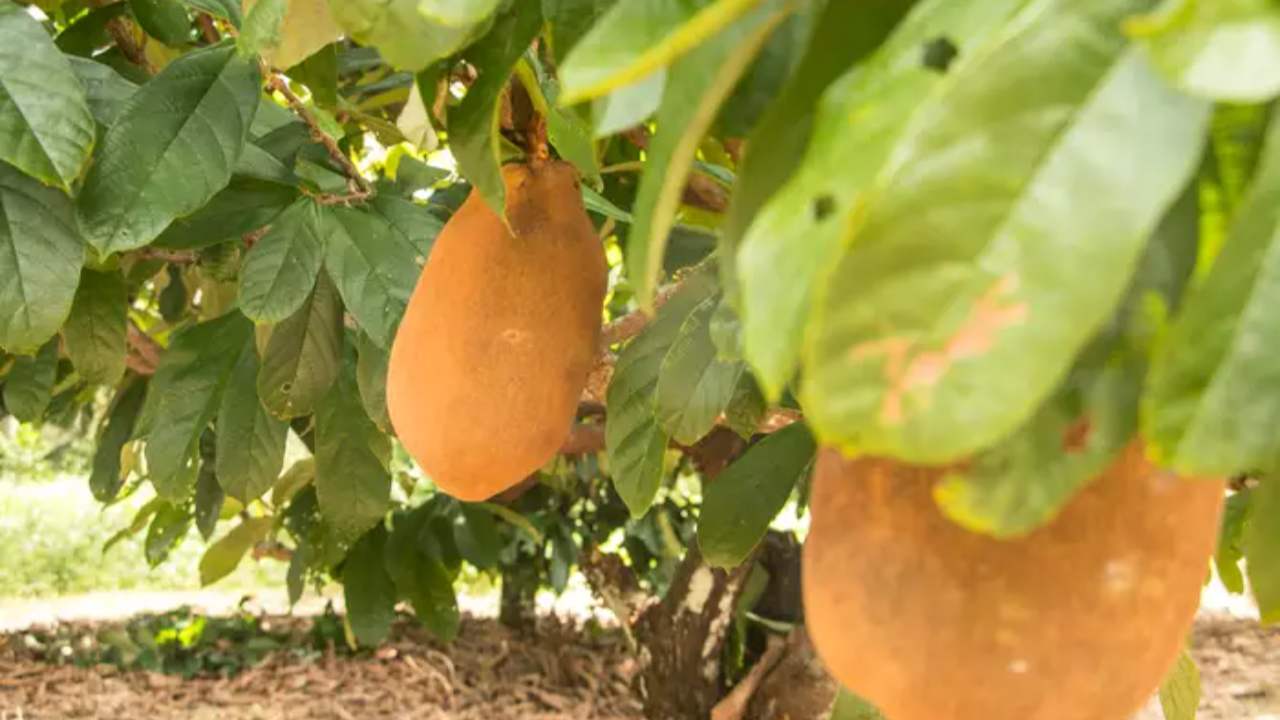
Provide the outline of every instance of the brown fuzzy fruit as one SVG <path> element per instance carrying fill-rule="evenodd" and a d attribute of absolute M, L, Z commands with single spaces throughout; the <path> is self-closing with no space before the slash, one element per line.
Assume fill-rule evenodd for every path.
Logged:
<path fill-rule="evenodd" d="M 1149 464 L 1136 441 L 1099 477 L 1075 497 L 1051 523 L 1020 539 L 1004 542 L 966 531 L 941 515 L 930 493 L 941 472 L 878 459 L 845 460 L 836 450 L 821 451 L 811 493 L 812 523 L 804 551 L 803 584 L 807 626 L 821 657 L 836 679 L 879 706 L 889 720 L 1128 720 L 1150 696 L 1176 658 L 1194 616 L 1216 537 L 1224 490 L 1221 482 L 1182 480 Z"/>
<path fill-rule="evenodd" d="M 608 270 L 602 248 L 582 204 L 576 173 L 568 163 L 548 162 L 536 166 L 508 165 L 503 168 L 508 218 L 515 235 L 474 191 L 438 235 L 393 344 L 387 381 L 387 403 L 392 423 L 405 447 L 444 492 L 466 501 L 484 500 L 522 481 L 553 457 L 566 438 L 597 350 Z"/>

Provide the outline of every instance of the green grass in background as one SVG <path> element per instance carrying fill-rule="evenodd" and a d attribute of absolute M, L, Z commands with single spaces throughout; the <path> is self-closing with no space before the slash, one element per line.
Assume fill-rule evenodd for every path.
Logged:
<path fill-rule="evenodd" d="M 65 475 L 42 479 L 0 477 L 0 597 L 33 598 L 107 590 L 199 590 L 198 562 L 206 546 L 194 528 L 163 564 L 151 569 L 142 554 L 146 530 L 119 542 L 104 554 L 102 549 L 107 539 L 128 525 L 137 510 L 151 497 L 148 489 L 105 509 L 92 498 L 86 478 Z M 283 587 L 285 564 L 267 559 L 259 563 L 247 558 L 235 572 L 212 587 L 231 590 L 267 587 Z"/>

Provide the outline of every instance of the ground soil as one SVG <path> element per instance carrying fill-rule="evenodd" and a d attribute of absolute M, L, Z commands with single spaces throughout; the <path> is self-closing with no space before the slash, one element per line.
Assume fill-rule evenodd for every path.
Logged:
<path fill-rule="evenodd" d="M 457 640 L 447 647 L 431 640 L 409 620 L 398 624 L 391 641 L 376 651 L 352 657 L 335 651 L 306 655 L 278 651 L 250 670 L 230 678 L 200 678 L 191 680 L 145 672 L 122 672 L 111 666 L 84 668 L 51 665 L 34 657 L 22 642 L 26 632 L 14 629 L 0 636 L 0 720 L 75 720 L 91 718 L 145 718 L 149 720 L 342 720 L 413 719 L 503 720 L 639 720 L 642 706 L 632 690 L 636 667 L 619 632 L 593 630 L 595 624 L 543 614 L 535 631 L 516 634 L 489 618 L 469 616 Z M 1280 628 L 1261 628 L 1255 619 L 1208 612 L 1197 621 L 1192 650 L 1202 672 L 1204 691 L 1199 720 L 1280 720 Z M 272 617 L 272 622 L 304 629 L 309 617 Z M 76 620 L 74 629 L 97 630 L 115 620 Z M 1153 704 L 1135 720 L 1160 720 L 1158 705 Z"/>

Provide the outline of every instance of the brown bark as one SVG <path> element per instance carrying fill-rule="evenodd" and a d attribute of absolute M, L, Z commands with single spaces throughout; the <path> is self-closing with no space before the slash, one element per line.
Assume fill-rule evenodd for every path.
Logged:
<path fill-rule="evenodd" d="M 691 545 L 663 601 L 642 614 L 636 624 L 636 635 L 641 647 L 641 659 L 644 667 L 639 680 L 647 717 L 671 720 L 705 720 L 722 696 L 722 651 L 737 603 L 753 561 L 729 571 L 714 569 L 704 563 L 696 546 Z"/>

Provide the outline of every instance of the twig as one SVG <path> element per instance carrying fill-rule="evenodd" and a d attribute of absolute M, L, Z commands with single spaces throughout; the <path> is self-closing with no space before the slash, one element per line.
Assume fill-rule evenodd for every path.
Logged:
<path fill-rule="evenodd" d="M 744 716 L 752 698 L 763 681 L 778 663 L 789 643 L 776 636 L 769 636 L 766 650 L 744 678 L 713 708 L 710 714 L 710 720 L 741 720 Z"/>
<path fill-rule="evenodd" d="M 372 195 L 371 187 L 355 165 L 333 138 L 321 129 L 315 116 L 305 104 L 288 86 L 287 80 L 280 73 L 270 72 L 268 76 L 267 84 L 270 89 L 280 93 L 294 111 L 308 126 L 314 139 L 323 145 L 330 156 L 344 171 L 347 176 L 351 192 L 346 198 L 346 202 L 354 202 L 366 199 Z"/>
<path fill-rule="evenodd" d="M 131 353 L 127 359 L 127 365 L 135 372 L 141 375 L 153 375 L 159 365 L 162 348 L 156 341 L 138 327 L 131 319 L 127 328 L 128 343 Z"/>
<path fill-rule="evenodd" d="M 221 36 L 211 16 L 207 13 L 202 12 L 197 14 L 197 24 L 202 32 L 202 36 L 208 44 L 215 44 L 221 41 Z"/>
<path fill-rule="evenodd" d="M 143 247 L 132 254 L 140 259 L 145 259 L 162 260 L 166 262 L 180 264 L 188 264 L 196 261 L 197 257 L 193 251 L 173 250 L 151 247 Z"/>

